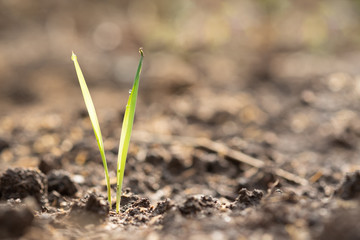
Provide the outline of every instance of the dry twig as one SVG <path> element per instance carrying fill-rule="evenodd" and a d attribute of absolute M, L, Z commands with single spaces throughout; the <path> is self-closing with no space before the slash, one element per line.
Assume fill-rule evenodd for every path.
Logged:
<path fill-rule="evenodd" d="M 191 137 L 175 136 L 157 135 L 145 132 L 133 132 L 133 140 L 137 142 L 153 143 L 166 144 L 172 144 L 175 142 L 179 142 L 184 145 L 189 145 L 195 147 L 199 147 L 216 153 L 225 157 L 225 158 L 232 159 L 237 161 L 259 169 L 266 167 L 268 167 L 272 169 L 275 175 L 282 178 L 299 185 L 305 185 L 309 184 L 308 180 L 282 169 L 275 166 L 267 165 L 261 160 L 255 158 L 243 153 L 240 151 L 231 149 L 224 144 L 213 141 L 209 139 L 203 138 L 195 138 Z"/>

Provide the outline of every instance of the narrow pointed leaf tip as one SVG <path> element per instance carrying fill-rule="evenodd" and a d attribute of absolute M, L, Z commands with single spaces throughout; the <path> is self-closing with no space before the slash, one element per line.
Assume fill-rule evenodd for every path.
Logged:
<path fill-rule="evenodd" d="M 77 59 L 77 57 L 73 51 L 72 52 L 72 56 L 71 57 L 72 61 L 76 61 Z"/>
<path fill-rule="evenodd" d="M 139 52 L 143 58 L 144 55 L 143 48 L 141 46 L 139 49 Z"/>

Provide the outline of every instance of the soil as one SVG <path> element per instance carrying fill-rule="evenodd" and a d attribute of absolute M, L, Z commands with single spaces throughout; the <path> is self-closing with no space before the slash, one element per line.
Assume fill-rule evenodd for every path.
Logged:
<path fill-rule="evenodd" d="M 205 146 L 196 138 L 173 138 L 170 142 L 162 136 L 154 134 L 134 133 L 132 145 L 128 160 L 120 213 L 115 213 L 115 201 L 110 208 L 107 201 L 101 161 L 94 142 L 86 140 L 87 136 L 91 137 L 91 127 L 85 116 L 78 115 L 73 121 L 79 124 L 82 137 L 77 140 L 71 139 L 71 127 L 48 129 L 40 127 L 36 132 L 43 133 L 35 138 L 18 138 L 19 134 L 26 137 L 32 134 L 21 126 L 16 126 L 17 119 L 11 119 L 13 125 L 8 136 L 15 136 L 3 140 L 8 146 L 2 150 L 2 157 L 12 153 L 14 157 L 7 164 L 19 165 L 19 161 L 29 167 L 7 168 L 2 174 L 0 180 L 0 196 L 3 202 L 0 208 L 1 238 L 22 237 L 26 239 L 41 239 L 49 236 L 53 239 L 76 239 L 80 238 L 95 239 L 132 239 L 136 238 L 153 239 L 219 239 L 258 238 L 269 236 L 279 239 L 293 238 L 298 239 L 337 239 L 342 235 L 347 239 L 357 239 L 360 233 L 358 227 L 360 186 L 360 171 L 346 173 L 335 162 L 318 167 L 314 163 L 296 167 L 299 161 L 309 161 L 308 155 L 291 162 L 290 153 L 276 148 L 273 144 L 262 142 L 258 144 L 242 140 L 238 147 L 234 146 L 234 140 L 241 141 L 237 136 L 222 141 L 238 152 L 244 152 L 251 159 L 268 162 L 260 168 L 245 163 L 225 150 L 221 152 L 215 144 L 211 151 L 211 144 Z M 37 161 L 22 160 L 17 149 L 22 145 L 35 152 L 37 139 L 49 135 L 56 139 L 61 149 L 66 145 L 67 150 L 59 153 L 31 153 Z M 327 145 L 336 147 L 339 152 L 351 153 L 355 148 L 340 143 L 327 135 Z M 295 174 L 306 183 L 295 182 L 279 175 L 278 169 Z M 110 167 L 114 167 L 117 149 L 107 149 Z M 112 192 L 115 200 L 115 175 L 112 171 Z M 48 144 L 47 140 L 42 143 L 41 149 Z M 304 109 L 310 107 L 300 102 Z M 116 123 L 109 121 L 110 127 Z M 56 149 L 58 145 L 51 145 Z"/>
<path fill-rule="evenodd" d="M 79 1 L 75 3 L 63 1 L 42 1 L 28 5 L 19 1 L 0 1 L 0 239 L 170 239 L 230 239 L 360 239 L 360 76 L 358 34 L 358 5 L 355 1 L 306 1 L 284 1 L 285 5 L 271 1 L 223 1 L 221 6 L 215 1 L 191 1 L 153 1 L 142 4 L 137 1 Z M 144 46 L 145 55 L 133 132 L 126 166 L 120 212 L 115 212 L 116 173 L 118 147 L 125 104 L 138 61 L 137 49 Z M 77 54 L 96 107 L 102 132 L 110 176 L 113 202 L 108 204 L 102 162 L 70 57 L 72 48 Z M 318 22 L 320 14 L 334 14 L 334 18 Z M 303 32 L 294 39 L 293 32 L 301 28 Z M 57 12 L 46 11 L 49 3 Z"/>

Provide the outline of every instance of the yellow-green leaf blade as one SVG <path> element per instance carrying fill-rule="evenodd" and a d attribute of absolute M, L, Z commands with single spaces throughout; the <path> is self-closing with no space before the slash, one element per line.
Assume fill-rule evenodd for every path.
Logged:
<path fill-rule="evenodd" d="M 110 181 L 105 154 L 105 153 L 102 136 L 97 116 L 93 102 L 89 91 L 84 77 L 77 59 L 77 56 L 76 56 L 73 51 L 72 54 L 71 59 L 73 60 L 75 68 L 81 89 L 86 107 L 87 108 L 92 125 L 97 142 L 103 163 L 104 168 L 105 172 L 105 177 L 107 185 L 108 195 L 108 200 L 110 204 L 110 208 L 111 206 L 111 196 Z"/>
<path fill-rule="evenodd" d="M 119 147 L 118 159 L 117 168 L 117 185 L 116 206 L 116 211 L 119 212 L 121 196 L 122 186 L 126 162 L 127 155 L 130 141 L 134 118 L 139 84 L 140 76 L 142 68 L 143 56 L 143 52 L 141 48 L 139 51 L 141 55 L 136 75 L 134 81 L 132 89 L 127 103 L 124 117 L 122 127 L 120 140 Z"/>

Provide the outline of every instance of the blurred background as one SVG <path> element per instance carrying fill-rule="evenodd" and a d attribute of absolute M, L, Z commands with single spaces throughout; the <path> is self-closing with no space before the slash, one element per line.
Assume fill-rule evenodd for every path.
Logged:
<path fill-rule="evenodd" d="M 305 89 L 333 72 L 347 73 L 335 75 L 328 85 L 336 90 L 344 79 L 356 80 L 360 70 L 360 0 L 298 0 L 213 0 L 175 1 L 157 0 L 152 1 L 130 0 L 44 1 L 0 0 L 0 117 L 16 112 L 36 114 L 51 111 L 63 113 L 84 107 L 80 90 L 70 56 L 72 49 L 77 55 L 97 108 L 102 109 L 107 108 L 122 112 L 135 74 L 139 58 L 138 48 L 143 46 L 145 53 L 144 67 L 141 81 L 138 118 L 153 123 L 150 128 L 163 133 L 181 133 L 183 124 L 204 123 L 208 124 L 199 135 L 207 136 L 206 129 L 210 126 L 221 126 L 221 133 L 238 132 L 238 123 L 263 125 L 273 116 L 288 108 L 282 108 L 295 97 L 311 101 L 314 93 Z M 238 118 L 241 122 L 227 121 L 229 115 Z M 172 127 L 167 128 L 164 123 L 171 119 Z M 295 131 L 302 131 L 303 127 L 298 127 L 295 122 Z"/>

